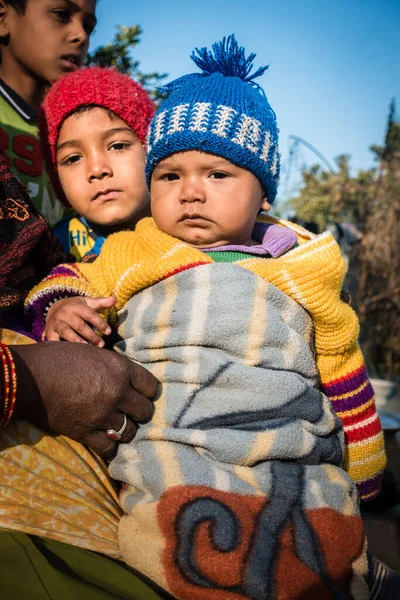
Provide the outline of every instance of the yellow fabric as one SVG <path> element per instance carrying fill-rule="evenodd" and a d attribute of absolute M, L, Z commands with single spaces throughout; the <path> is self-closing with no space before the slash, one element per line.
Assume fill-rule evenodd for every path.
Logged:
<path fill-rule="evenodd" d="M 0 431 L 0 528 L 28 533 L 74 545 L 119 559 L 120 555 L 118 543 L 118 525 L 122 512 L 119 506 L 117 493 L 108 475 L 106 464 L 98 457 L 82 445 L 68 438 L 45 432 L 25 421 L 16 421 Z"/>
<path fill-rule="evenodd" d="M 339 247 L 331 234 L 327 232 L 316 237 L 307 244 L 303 244 L 279 258 L 267 262 L 251 258 L 238 263 L 265 279 L 291 297 L 307 310 L 312 318 L 315 330 L 315 345 L 317 364 L 322 384 L 335 380 L 361 367 L 364 361 L 357 342 L 359 330 L 358 319 L 352 308 L 339 299 L 345 273 L 345 263 Z"/>
<path fill-rule="evenodd" d="M 17 421 L 0 430 L 0 528 L 28 533 L 74 545 L 120 559 L 118 540 L 118 524 L 122 513 L 114 484 L 108 475 L 107 464 L 83 445 L 68 438 L 47 432 L 25 421 Z M 0 329 L 0 341 L 13 345 L 34 343 L 30 338 L 6 329 Z"/>
<path fill-rule="evenodd" d="M 33 339 L 21 333 L 15 332 L 15 331 L 0 327 L 0 341 L 8 345 L 27 345 L 35 343 Z"/>

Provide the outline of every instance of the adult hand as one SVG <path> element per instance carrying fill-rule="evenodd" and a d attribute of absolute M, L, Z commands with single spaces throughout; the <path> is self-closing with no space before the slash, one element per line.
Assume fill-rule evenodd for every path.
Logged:
<path fill-rule="evenodd" d="M 10 346 L 17 369 L 17 398 L 13 418 L 18 419 L 24 418 L 43 428 L 52 430 L 85 444 L 101 456 L 110 460 L 117 451 L 117 442 L 111 440 L 105 433 L 107 429 L 121 430 L 124 420 L 124 412 L 129 419 L 120 442 L 130 442 L 137 432 L 136 422 L 144 422 L 152 416 L 153 404 L 149 399 L 155 395 L 158 383 L 157 379 L 144 368 L 115 352 L 78 343 L 52 342 L 45 342 L 40 344 L 20 346 Z"/>
<path fill-rule="evenodd" d="M 80 296 L 61 299 L 54 303 L 47 312 L 45 330 L 46 336 L 49 341 L 57 341 L 62 339 L 70 342 L 85 343 L 85 339 L 92 344 L 100 347 L 104 347 L 105 343 L 95 330 L 106 335 L 111 334 L 111 329 L 105 320 L 96 312 L 103 309 L 112 307 L 116 301 L 114 296 L 99 298 L 87 298 Z"/>

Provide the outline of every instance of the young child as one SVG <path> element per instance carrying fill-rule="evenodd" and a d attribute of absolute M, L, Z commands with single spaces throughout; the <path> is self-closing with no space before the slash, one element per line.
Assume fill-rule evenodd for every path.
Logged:
<path fill-rule="evenodd" d="M 69 215 L 56 225 L 53 231 L 67 252 L 71 253 L 79 260 L 97 256 L 107 235 L 125 229 L 134 229 L 138 220 L 149 213 L 149 196 L 144 174 L 145 154 L 144 147 L 147 130 L 154 112 L 154 105 L 145 90 L 130 78 L 114 70 L 95 67 L 80 70 L 69 74 L 57 81 L 49 90 L 42 104 L 40 116 L 40 134 L 46 167 L 58 197 L 65 206 L 71 207 L 77 212 L 77 217 Z"/>
<path fill-rule="evenodd" d="M 77 70 L 84 62 L 88 48 L 89 38 L 96 24 L 95 10 L 96 0 L 48 0 L 0 0 L 0 50 L 1 54 L 0 69 L 0 147 L 7 156 L 10 161 L 13 172 L 22 183 L 27 186 L 28 192 L 36 208 L 43 217 L 52 225 L 62 216 L 65 208 L 57 201 L 54 193 L 49 185 L 43 165 L 38 136 L 37 111 L 48 83 L 55 81 L 63 74 Z"/>
<path fill-rule="evenodd" d="M 134 232 L 122 232 L 107 238 L 99 257 L 92 265 L 63 266 L 32 291 L 27 303 L 27 316 L 36 321 L 38 335 L 49 307 L 47 330 L 51 331 L 61 306 L 72 329 L 80 329 L 74 320 L 78 312 L 75 295 L 90 298 L 115 294 L 116 310 L 107 316 L 117 321 L 121 340 L 115 348 L 148 368 L 163 383 L 151 422 L 139 428 L 135 441 L 121 445 L 109 468 L 112 477 L 126 483 L 120 499 L 126 515 L 121 519 L 119 537 L 123 558 L 131 565 L 178 598 L 218 600 L 240 598 L 367 598 L 365 542 L 355 485 L 341 467 L 343 461 L 364 500 L 376 496 L 385 462 L 382 435 L 371 388 L 357 341 L 357 319 L 352 309 L 339 298 L 345 268 L 338 246 L 329 233 L 316 236 L 295 225 L 257 213 L 274 202 L 279 178 L 278 132 L 275 115 L 260 87 L 254 81 L 266 68 L 251 74 L 254 55 L 247 57 L 232 35 L 208 51 L 204 48 L 191 57 L 203 72 L 185 76 L 166 86 L 170 94 L 156 114 L 149 129 L 146 168 L 153 218 L 141 220 Z M 123 442 L 128 418 L 121 414 L 120 430 L 107 429 L 110 439 Z"/>

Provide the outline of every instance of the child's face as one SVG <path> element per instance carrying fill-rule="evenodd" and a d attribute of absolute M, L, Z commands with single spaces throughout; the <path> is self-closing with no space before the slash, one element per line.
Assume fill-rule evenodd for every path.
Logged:
<path fill-rule="evenodd" d="M 235 165 L 224 158 L 197 151 L 188 151 L 175 154 L 159 162 L 154 170 L 151 181 L 151 209 L 154 220 L 159 229 L 194 246 L 206 248 L 230 244 L 251 245 L 251 234 L 260 208 L 267 210 L 271 207 L 265 199 L 261 185 L 256 177 L 248 171 Z"/>
<path fill-rule="evenodd" d="M 5 5 L 0 0 L 0 9 L 6 7 L 7 12 L 0 11 L 0 36 L 8 36 L 8 44 L 2 47 L 2 60 L 7 61 L 8 65 L 25 77 L 29 77 L 42 82 L 53 82 L 63 74 L 77 69 L 83 64 L 88 50 L 89 37 L 96 25 L 95 8 L 96 0 L 28 0 L 24 15 L 18 12 L 9 5 Z"/>
<path fill-rule="evenodd" d="M 120 225 L 133 226 L 148 210 L 149 197 L 144 174 L 145 154 L 143 146 L 136 135 L 123 120 L 101 108 L 94 108 L 86 112 L 74 114 L 67 118 L 61 128 L 57 145 L 57 162 L 59 179 L 64 192 L 72 207 L 90 222 L 98 225 L 112 227 Z"/>

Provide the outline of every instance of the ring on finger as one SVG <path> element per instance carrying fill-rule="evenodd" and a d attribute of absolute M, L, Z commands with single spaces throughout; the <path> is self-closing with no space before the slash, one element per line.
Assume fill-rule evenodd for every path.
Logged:
<path fill-rule="evenodd" d="M 123 434 L 127 426 L 128 422 L 128 421 L 127 417 L 125 413 L 123 413 L 123 417 L 124 419 L 122 427 L 117 431 L 113 429 L 107 429 L 106 431 L 106 435 L 111 439 L 114 441 L 120 441 Z"/>

